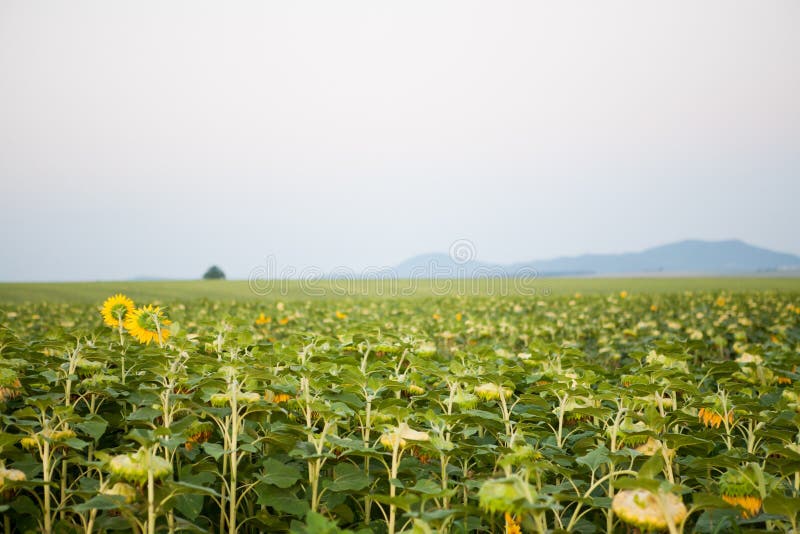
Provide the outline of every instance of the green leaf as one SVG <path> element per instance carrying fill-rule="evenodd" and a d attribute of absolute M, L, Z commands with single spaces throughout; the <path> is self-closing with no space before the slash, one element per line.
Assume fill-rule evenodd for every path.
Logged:
<path fill-rule="evenodd" d="M 104 434 L 108 426 L 108 422 L 104 419 L 98 416 L 91 417 L 93 418 L 77 424 L 76 427 L 96 441 Z"/>
<path fill-rule="evenodd" d="M 659 453 L 657 453 L 650 457 L 642 466 L 639 470 L 638 478 L 643 478 L 650 479 L 655 478 L 656 475 L 660 474 L 664 466 L 663 456 Z"/>
<path fill-rule="evenodd" d="M 321 514 L 312 511 L 308 513 L 305 525 L 295 524 L 292 525 L 292 532 L 298 534 L 352 534 L 351 530 L 341 530 L 334 521 L 328 519 Z"/>
<path fill-rule="evenodd" d="M 193 522 L 201 513 L 204 502 L 204 496 L 200 495 L 183 494 L 181 495 L 177 495 L 174 500 L 174 506 L 183 516 Z"/>
<path fill-rule="evenodd" d="M 729 508 L 732 506 L 717 495 L 706 493 L 698 493 L 692 495 L 692 504 L 699 509 L 722 509 Z"/>
<path fill-rule="evenodd" d="M 162 415 L 161 411 L 154 409 L 148 406 L 149 407 L 143 407 L 138 409 L 129 415 L 127 419 L 130 421 L 146 421 L 151 422 L 153 419 Z"/>
<path fill-rule="evenodd" d="M 797 515 L 800 510 L 800 499 L 796 498 L 788 497 L 781 495 L 771 495 L 764 499 L 763 503 L 764 511 L 771 514 L 783 515 L 791 520 Z"/>
<path fill-rule="evenodd" d="M 64 441 L 65 444 L 74 449 L 82 450 L 90 444 L 85 441 L 78 438 L 71 438 Z"/>
<path fill-rule="evenodd" d="M 285 463 L 269 458 L 262 463 L 266 474 L 261 477 L 261 482 L 282 488 L 288 488 L 295 484 L 301 477 L 301 473 L 294 465 Z"/>
<path fill-rule="evenodd" d="M 363 489 L 369 485 L 369 479 L 363 471 L 355 465 L 348 463 L 343 463 L 338 465 L 334 469 L 334 476 L 333 481 L 326 487 L 331 491 L 337 492 L 346 491 L 358 491 Z"/>
<path fill-rule="evenodd" d="M 202 445 L 204 451 L 211 456 L 217 461 L 225 452 L 224 448 L 220 445 L 215 443 L 207 442 Z"/>
<path fill-rule="evenodd" d="M 434 481 L 429 479 L 422 479 L 417 481 L 415 485 L 407 489 L 411 491 L 421 493 L 428 495 L 437 495 L 443 492 L 442 486 Z"/>
<path fill-rule="evenodd" d="M 602 445 L 583 456 L 576 458 L 577 463 L 588 467 L 593 471 L 597 470 L 602 465 L 609 461 L 609 449 L 604 446 L 606 445 Z"/>
<path fill-rule="evenodd" d="M 284 512 L 298 517 L 302 517 L 308 512 L 309 506 L 308 502 L 300 499 L 290 492 L 272 485 L 262 484 L 258 484 L 254 490 L 258 497 L 257 504 L 271 507 L 278 512 Z"/>
<path fill-rule="evenodd" d="M 119 508 L 125 504 L 124 498 L 119 496 L 97 495 L 86 501 L 71 508 L 77 512 L 85 512 L 93 509 L 104 510 L 110 510 Z"/>

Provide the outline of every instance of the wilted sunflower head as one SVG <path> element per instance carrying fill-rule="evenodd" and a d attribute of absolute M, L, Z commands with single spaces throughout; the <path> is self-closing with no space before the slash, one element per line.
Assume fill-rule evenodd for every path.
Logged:
<path fill-rule="evenodd" d="M 112 486 L 101 490 L 101 494 L 109 496 L 122 498 L 126 504 L 131 504 L 136 500 L 138 493 L 136 489 L 128 484 L 123 482 L 117 482 Z"/>
<path fill-rule="evenodd" d="M 516 513 L 521 511 L 521 505 L 537 497 L 537 493 L 534 487 L 528 484 L 520 478 L 515 476 L 505 478 L 486 480 L 482 485 L 478 493 L 480 507 L 490 512 Z"/>
<path fill-rule="evenodd" d="M 486 401 L 501 399 L 501 393 L 504 399 L 509 399 L 513 394 L 513 390 L 495 383 L 484 383 L 475 387 L 474 392 L 477 396 Z"/>
<path fill-rule="evenodd" d="M 163 479 L 172 473 L 172 466 L 170 462 L 163 458 L 152 453 L 146 449 L 143 448 L 134 453 L 125 454 L 114 456 L 108 463 L 108 469 L 113 474 L 128 482 L 142 485 L 148 481 L 148 471 L 152 471 L 154 480 Z"/>
<path fill-rule="evenodd" d="M 22 393 L 22 386 L 18 376 L 17 372 L 12 369 L 4 368 L 0 368 L 0 403 L 19 397 Z"/>
<path fill-rule="evenodd" d="M 634 489 L 630 490 L 622 490 L 614 496 L 612 503 L 612 511 L 626 523 L 639 528 L 643 531 L 664 530 L 668 528 L 669 520 L 675 525 L 681 524 L 687 516 L 687 510 L 681 499 L 675 494 L 663 492 L 654 493 L 644 489 Z"/>
<path fill-rule="evenodd" d="M 712 408 L 700 408 L 698 412 L 698 419 L 707 427 L 719 428 L 726 418 L 729 424 L 733 424 L 734 420 L 734 414 L 732 408 L 725 415 L 723 409 L 719 406 L 716 405 Z"/>
<path fill-rule="evenodd" d="M 748 518 L 757 515 L 762 505 L 762 496 L 758 486 L 758 474 L 751 469 L 747 468 L 743 470 L 728 469 L 720 478 L 719 483 L 721 497 L 730 504 L 740 508 L 743 517 Z"/>
<path fill-rule="evenodd" d="M 649 436 L 642 433 L 649 431 L 650 429 L 645 423 L 640 421 L 633 423 L 630 419 L 626 419 L 620 426 L 617 438 L 619 443 L 627 447 L 635 448 L 646 443 Z"/>
<path fill-rule="evenodd" d="M 149 344 L 154 341 L 160 344 L 164 342 L 169 336 L 169 331 L 167 327 L 172 323 L 164 314 L 162 309 L 157 306 L 148 305 L 133 310 L 126 315 L 124 325 L 126 330 L 140 343 Z"/>
<path fill-rule="evenodd" d="M 117 294 L 107 299 L 102 306 L 101 313 L 105 325 L 114 328 L 118 328 L 121 322 L 125 319 L 127 315 L 134 311 L 135 307 L 134 302 L 129 298 L 122 294 Z"/>
<path fill-rule="evenodd" d="M 506 513 L 504 514 L 505 524 L 505 534 L 522 534 L 520 523 L 512 514 Z"/>
<path fill-rule="evenodd" d="M 284 392 L 279 391 L 275 392 L 268 389 L 265 393 L 264 398 L 267 402 L 271 402 L 277 404 L 287 403 L 294 398 L 292 394 Z"/>
<path fill-rule="evenodd" d="M 406 446 L 408 441 L 429 441 L 430 437 L 428 433 L 411 429 L 407 423 L 403 423 L 389 429 L 380 437 L 380 442 L 386 449 L 392 449 L 396 447 L 401 448 Z"/>
<path fill-rule="evenodd" d="M 16 469 L 8 469 L 0 465 L 0 501 L 10 500 L 14 496 L 15 492 L 13 488 L 6 488 L 7 483 L 20 482 L 27 480 L 24 472 Z"/>

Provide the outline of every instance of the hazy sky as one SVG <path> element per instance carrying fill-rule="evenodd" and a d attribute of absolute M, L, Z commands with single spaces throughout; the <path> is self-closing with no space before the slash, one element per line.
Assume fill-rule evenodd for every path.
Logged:
<path fill-rule="evenodd" d="M 709 1 L 425 1 L 149 2 L 2 0 L 0 12 L 0 280 L 120 279 L 138 276 L 195 277 L 216 262 L 232 277 L 243 277 L 273 254 L 280 265 L 360 268 L 393 264 L 418 253 L 445 251 L 455 239 L 472 239 L 482 260 L 505 262 L 583 253 L 636 250 L 684 238 L 737 239 L 800 255 L 800 1 Z"/>

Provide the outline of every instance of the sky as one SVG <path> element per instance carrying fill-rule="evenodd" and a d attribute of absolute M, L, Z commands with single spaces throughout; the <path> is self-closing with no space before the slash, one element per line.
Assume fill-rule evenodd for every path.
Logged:
<path fill-rule="evenodd" d="M 771 0 L 548 2 L 528 1 L 318 1 L 276 2 L 141 1 L 137 2 L 3 0 L 0 13 L 0 281 L 131 279 L 137 277 L 197 278 L 211 264 L 219 264 L 230 278 L 244 278 L 272 258 L 278 269 L 389 266 L 421 253 L 446 252 L 455 240 L 472 241 L 479 260 L 506 263 L 576 254 L 634 251 L 682 239 L 737 239 L 779 251 L 800 254 L 800 2 Z"/>

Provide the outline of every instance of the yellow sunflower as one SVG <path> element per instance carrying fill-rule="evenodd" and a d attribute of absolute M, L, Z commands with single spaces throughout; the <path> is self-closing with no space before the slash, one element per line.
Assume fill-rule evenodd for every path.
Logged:
<path fill-rule="evenodd" d="M 172 323 L 164 314 L 161 308 L 157 306 L 147 305 L 147 306 L 135 309 L 127 314 L 124 325 L 127 331 L 136 339 L 141 343 L 149 344 L 150 342 L 155 341 L 160 345 L 169 337 L 169 330 L 166 328 Z"/>
<path fill-rule="evenodd" d="M 626 523 L 637 527 L 643 531 L 666 530 L 670 524 L 679 525 L 684 521 L 687 515 L 687 510 L 680 497 L 674 494 L 661 492 L 654 493 L 644 489 L 635 489 L 631 490 L 623 490 L 616 494 L 612 501 L 612 509 L 615 514 Z"/>
<path fill-rule="evenodd" d="M 262 311 L 255 321 L 255 324 L 260 326 L 268 324 L 272 322 L 272 317 L 268 316 L 266 316 Z"/>
<path fill-rule="evenodd" d="M 104 320 L 104 324 L 112 328 L 118 328 L 123 320 L 134 311 L 135 307 L 134 302 L 129 298 L 121 293 L 108 298 L 104 303 L 101 310 L 101 314 Z"/>
<path fill-rule="evenodd" d="M 504 517 L 505 519 L 505 534 L 522 534 L 520 523 L 515 517 L 510 514 L 506 512 Z"/>
<path fill-rule="evenodd" d="M 729 424 L 733 424 L 734 418 L 733 410 L 728 411 L 727 416 L 720 413 L 723 410 L 700 408 L 698 415 L 700 421 L 707 427 L 719 428 L 725 419 L 727 419 Z"/>

